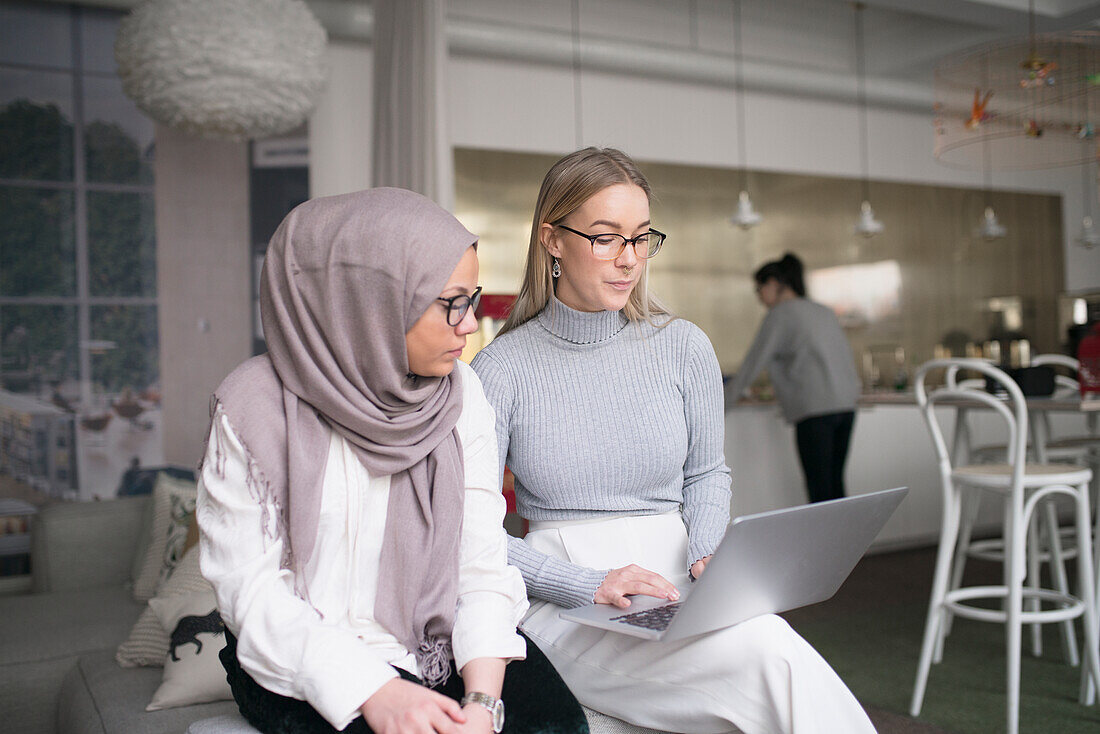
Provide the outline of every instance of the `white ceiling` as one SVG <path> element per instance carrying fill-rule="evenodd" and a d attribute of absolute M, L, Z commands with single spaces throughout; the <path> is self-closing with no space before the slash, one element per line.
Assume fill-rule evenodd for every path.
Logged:
<path fill-rule="evenodd" d="M 1029 30 L 1029 3 L 1033 3 L 1037 33 L 1087 29 L 1100 31 L 1100 0 L 865 0 L 866 69 L 869 77 L 929 86 L 936 60 L 970 47 L 1010 37 L 1025 37 Z M 787 69 L 850 77 L 854 71 L 854 16 L 852 0 L 741 0 L 745 61 Z M 614 43 L 637 43 L 641 54 L 650 42 L 660 49 L 727 58 L 732 52 L 732 0 L 579 0 L 582 33 L 587 42 L 607 38 Z M 553 35 L 568 45 L 573 0 L 445 0 L 449 19 L 476 35 L 481 24 L 507 40 L 514 30 L 518 57 L 527 38 L 553 42 Z M 333 36 L 369 37 L 371 0 L 306 0 Z M 80 3 L 125 9 L 137 4 L 138 0 L 75 0 Z M 73 0 L 37 0 L 43 2 L 69 2 Z"/>
<path fill-rule="evenodd" d="M 929 80 L 936 60 L 967 48 L 1011 37 L 1026 37 L 1031 26 L 1029 0 L 864 0 L 868 74 L 917 81 Z M 1076 30 L 1100 30 L 1100 2 L 1093 0 L 1033 0 L 1035 33 L 1045 33 Z M 794 14 L 819 12 L 822 5 L 829 5 L 834 13 L 852 18 L 852 0 L 755 0 L 742 0 L 744 16 L 748 19 L 754 11 L 752 5 L 763 4 L 781 7 L 788 18 Z"/>

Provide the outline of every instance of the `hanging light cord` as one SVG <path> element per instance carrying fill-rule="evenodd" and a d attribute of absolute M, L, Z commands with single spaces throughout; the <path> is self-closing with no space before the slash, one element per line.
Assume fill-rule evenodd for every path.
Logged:
<path fill-rule="evenodd" d="M 1029 48 L 1030 56 L 1034 57 L 1036 53 L 1035 34 L 1035 13 L 1034 0 L 1029 0 Z"/>
<path fill-rule="evenodd" d="M 575 148 L 580 150 L 583 138 L 582 113 L 581 78 L 580 40 L 580 17 L 579 0 L 572 0 L 571 14 L 572 30 L 572 63 L 575 121 Z"/>
<path fill-rule="evenodd" d="M 862 187 L 864 201 L 869 201 L 869 154 L 865 68 L 864 32 L 862 15 L 865 5 L 861 2 L 853 3 L 855 11 L 855 33 L 857 77 L 857 102 L 860 112 L 859 118 L 862 172 L 863 176 Z"/>
<path fill-rule="evenodd" d="M 743 52 L 741 26 L 741 0 L 734 0 L 733 4 L 734 16 L 734 42 L 736 106 L 737 112 L 737 133 L 739 156 L 742 172 L 742 190 L 747 192 L 748 184 L 747 153 L 747 137 L 745 127 L 745 97 L 743 67 Z"/>
<path fill-rule="evenodd" d="M 989 134 L 982 135 L 981 144 L 981 182 L 985 190 L 985 206 L 992 207 L 993 189 L 993 154 L 989 147 Z M 985 81 L 986 89 L 990 89 L 989 70 L 989 55 L 982 59 L 982 76 Z"/>
<path fill-rule="evenodd" d="M 1082 75 L 1080 80 L 1081 88 L 1080 98 L 1081 110 L 1081 138 L 1083 151 L 1082 176 L 1083 216 L 1091 220 L 1093 211 L 1092 204 L 1090 175 L 1092 171 L 1092 162 L 1096 159 L 1091 153 L 1093 141 L 1089 134 L 1092 128 L 1089 113 L 1088 84 L 1087 77 Z M 1078 68 L 1086 69 L 1086 53 L 1084 48 L 1078 46 Z"/>

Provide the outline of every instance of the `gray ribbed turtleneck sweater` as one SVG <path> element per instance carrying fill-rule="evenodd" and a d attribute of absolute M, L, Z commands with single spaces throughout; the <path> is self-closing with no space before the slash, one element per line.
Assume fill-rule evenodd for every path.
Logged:
<path fill-rule="evenodd" d="M 501 471 L 506 463 L 513 473 L 519 514 L 534 521 L 586 519 L 619 515 L 652 515 L 681 508 L 689 536 L 689 554 L 684 566 L 715 551 L 729 521 L 730 478 L 723 454 L 724 420 L 721 375 L 712 345 L 696 325 L 678 318 L 663 328 L 630 324 L 621 312 L 580 313 L 553 299 L 537 317 L 491 342 L 471 362 L 496 413 Z M 520 539 L 511 539 L 508 560 L 522 571 L 529 596 L 569 607 L 589 603 L 609 569 L 589 569 L 537 552 Z"/>

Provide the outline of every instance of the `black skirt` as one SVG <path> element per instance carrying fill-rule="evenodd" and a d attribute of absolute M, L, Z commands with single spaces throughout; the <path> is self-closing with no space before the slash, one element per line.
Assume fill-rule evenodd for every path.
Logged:
<path fill-rule="evenodd" d="M 580 705 L 550 663 L 537 646 L 525 637 L 527 644 L 526 660 L 510 662 L 507 667 L 502 692 L 506 715 L 503 734 L 588 734 L 588 725 Z M 250 724 L 264 734 L 330 734 L 336 731 L 308 702 L 270 692 L 261 686 L 240 666 L 236 651 L 237 639 L 226 629 L 226 644 L 220 655 L 233 694 L 241 713 Z M 432 689 L 457 701 L 464 695 L 464 686 L 452 660 L 452 672 L 444 684 Z M 343 731 L 352 734 L 374 734 L 360 715 Z M 423 685 L 422 681 L 403 670 L 395 668 L 402 678 Z"/>

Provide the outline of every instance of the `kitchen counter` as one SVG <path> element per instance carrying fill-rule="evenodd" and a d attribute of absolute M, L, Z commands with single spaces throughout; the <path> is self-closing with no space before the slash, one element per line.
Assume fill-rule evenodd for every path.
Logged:
<path fill-rule="evenodd" d="M 934 543 L 938 539 L 942 502 L 937 466 L 929 434 L 911 393 L 881 392 L 860 397 L 846 472 L 848 494 L 858 494 L 898 486 L 910 486 L 910 494 L 880 534 L 873 547 L 880 550 Z M 800 464 L 797 456 L 793 427 L 783 419 L 775 401 L 742 401 L 725 409 L 725 453 L 733 478 L 732 516 L 741 515 L 800 504 L 807 501 Z M 996 416 L 987 411 L 975 411 L 970 415 L 972 435 L 977 446 L 1004 442 L 1005 436 Z M 1054 437 L 1087 433 L 1084 411 L 1050 413 Z M 979 530 L 1000 528 L 1000 512 L 993 502 L 986 502 L 979 518 Z M 955 408 L 939 407 L 934 410 L 950 446 L 954 431 Z"/>

